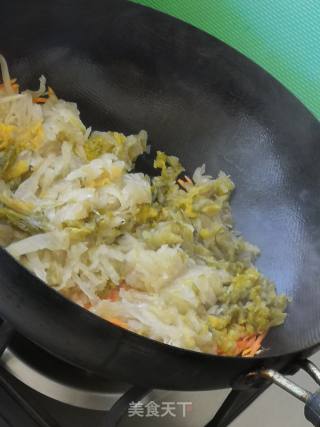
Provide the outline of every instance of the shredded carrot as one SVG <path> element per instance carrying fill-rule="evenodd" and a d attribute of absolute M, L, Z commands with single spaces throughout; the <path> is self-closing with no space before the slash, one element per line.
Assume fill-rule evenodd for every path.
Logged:
<path fill-rule="evenodd" d="M 120 289 L 129 290 L 130 288 L 130 287 L 125 281 L 121 281 L 120 285 L 119 286 Z"/>
<path fill-rule="evenodd" d="M 266 333 L 263 333 L 263 334 L 247 336 L 242 338 L 237 341 L 236 348 L 236 355 L 240 355 L 244 357 L 252 357 L 258 352 L 261 347 L 262 342 L 266 335 Z"/>
<path fill-rule="evenodd" d="M 16 83 L 17 79 L 11 79 L 11 86 L 15 93 L 18 93 L 19 91 L 19 84 Z M 5 87 L 3 82 L 2 84 L 1 82 L 0 87 L 0 91 L 4 90 Z"/>
<path fill-rule="evenodd" d="M 258 351 L 260 350 L 262 342 L 265 337 L 265 334 L 262 334 L 258 336 L 253 344 L 250 349 L 244 351 L 242 354 L 245 357 L 251 357 L 255 356 Z"/>
<path fill-rule="evenodd" d="M 37 103 L 41 104 L 42 103 L 46 103 L 48 99 L 43 97 L 36 97 L 38 98 L 33 98 L 33 103 Z"/>
<path fill-rule="evenodd" d="M 89 302 L 85 304 L 84 305 L 83 307 L 88 310 L 92 307 L 92 304 Z"/>
<path fill-rule="evenodd" d="M 109 300 L 110 300 L 114 302 L 119 300 L 119 289 L 117 288 L 113 288 L 110 290 L 108 290 L 107 294 L 102 298 Z"/>
<path fill-rule="evenodd" d="M 118 287 L 110 289 L 103 298 L 114 302 L 119 300 L 119 290 L 120 288 L 127 289 L 129 288 L 125 281 L 122 281 Z M 128 324 L 124 321 L 115 317 L 107 317 L 106 315 L 105 319 L 114 324 L 125 329 L 128 329 Z M 82 306 L 86 309 L 89 310 L 92 306 L 92 304 L 88 301 Z"/>
<path fill-rule="evenodd" d="M 184 177 L 186 181 L 190 184 L 193 184 L 193 182 L 186 174 Z"/>
<path fill-rule="evenodd" d="M 106 321 L 107 320 L 112 323 L 116 325 L 125 329 L 128 329 L 128 324 L 120 319 L 113 317 L 109 317 L 111 318 L 106 317 Z M 84 303 L 83 307 L 88 310 L 92 307 L 92 304 L 89 302 L 85 304 Z"/>
<path fill-rule="evenodd" d="M 128 324 L 120 319 L 112 317 L 113 318 L 108 318 L 107 320 L 112 323 L 125 329 L 128 329 Z"/>
<path fill-rule="evenodd" d="M 130 289 L 130 288 L 125 281 L 121 281 L 119 285 L 119 286 L 108 289 L 104 295 L 101 298 L 109 300 L 113 302 L 119 301 L 120 298 L 119 293 L 121 289 L 127 290 Z"/>
<path fill-rule="evenodd" d="M 12 79 L 10 80 L 11 86 L 15 84 L 17 79 Z M 0 90 L 4 89 L 5 85 L 4 87 L 4 83 L 1 83 L 0 86 Z"/>
<path fill-rule="evenodd" d="M 244 351 L 251 347 L 254 343 L 256 338 L 256 335 L 250 335 L 252 336 L 247 336 L 242 338 L 237 341 L 236 345 L 238 353 L 240 354 Z"/>

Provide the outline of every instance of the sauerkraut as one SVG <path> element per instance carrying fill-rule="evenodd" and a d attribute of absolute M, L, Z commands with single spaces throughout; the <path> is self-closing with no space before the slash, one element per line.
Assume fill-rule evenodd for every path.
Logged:
<path fill-rule="evenodd" d="M 253 356 L 260 347 L 261 341 L 270 328 L 284 323 L 287 298 L 276 294 L 275 286 L 254 267 L 253 262 L 260 251 L 234 232 L 229 200 L 235 185 L 223 171 L 215 179 L 206 174 L 204 165 L 196 169 L 191 178 L 183 174 L 184 170 L 178 158 L 158 151 L 153 165 L 159 173 L 155 178 L 134 170 L 135 159 L 147 150 L 147 133 L 143 130 L 132 136 L 117 131 L 99 132 L 85 127 L 81 120 L 77 105 L 58 98 L 41 76 L 39 91 L 20 91 L 17 82 L 10 79 L 5 59 L 0 56 L 3 80 L 0 90 L 0 244 L 21 263 L 49 286 L 86 309 L 117 325 L 156 340 L 179 347 L 216 354 Z"/>

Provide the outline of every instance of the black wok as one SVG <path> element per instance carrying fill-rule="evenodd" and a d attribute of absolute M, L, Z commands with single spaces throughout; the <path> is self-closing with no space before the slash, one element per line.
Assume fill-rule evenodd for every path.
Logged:
<path fill-rule="evenodd" d="M 77 102 L 85 123 L 101 130 L 110 129 L 133 132 L 144 128 L 148 130 L 153 147 L 178 155 L 189 171 L 205 162 L 209 173 L 216 175 L 220 169 L 231 175 L 237 187 L 232 203 L 237 228 L 249 240 L 263 249 L 258 267 L 277 284 L 277 289 L 291 297 L 286 324 L 271 332 L 264 344 L 268 349 L 258 358 L 236 358 L 220 357 L 183 350 L 153 341 L 108 323 L 70 302 L 27 272 L 2 249 L 0 255 L 0 314 L 21 334 L 61 359 L 99 375 L 149 387 L 188 390 L 199 390 L 229 387 L 241 374 L 263 367 L 282 368 L 303 355 L 310 355 L 320 343 L 320 166 L 320 126 L 316 119 L 287 91 L 264 71 L 228 46 L 188 25 L 149 9 L 121 0 L 24 1 L 14 0 L 2 3 L 0 23 L 0 49 L 7 59 L 13 76 L 18 78 L 23 87 L 36 86 L 38 76 L 44 74 L 59 96 Z"/>

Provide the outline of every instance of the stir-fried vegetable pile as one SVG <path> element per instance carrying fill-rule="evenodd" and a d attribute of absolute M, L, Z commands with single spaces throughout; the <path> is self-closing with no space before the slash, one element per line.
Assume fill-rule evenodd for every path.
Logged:
<path fill-rule="evenodd" d="M 4 58 L 0 56 L 3 80 L 0 90 L 0 244 L 25 266 L 46 283 L 80 305 L 115 324 L 151 338 L 180 347 L 217 354 L 252 356 L 259 350 L 263 338 L 270 328 L 284 323 L 287 300 L 285 296 L 277 296 L 274 285 L 252 266 L 258 250 L 233 231 L 229 200 L 235 185 L 223 172 L 215 179 L 205 174 L 204 166 L 197 169 L 191 178 L 183 175 L 184 169 L 177 158 L 158 151 L 154 164 L 160 175 L 153 178 L 133 171 L 136 158 L 147 150 L 147 135 L 145 131 L 129 136 L 116 132 L 97 132 L 85 127 L 79 117 L 79 112 L 75 104 L 58 99 L 52 89 L 46 89 L 45 79 L 41 77 L 39 91 L 20 91 L 17 82 L 10 79 Z"/>

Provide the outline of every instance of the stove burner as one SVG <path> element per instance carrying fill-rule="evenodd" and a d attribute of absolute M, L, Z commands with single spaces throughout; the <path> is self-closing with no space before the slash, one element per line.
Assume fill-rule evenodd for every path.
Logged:
<path fill-rule="evenodd" d="M 94 410 L 107 411 L 105 417 L 105 426 L 116 426 L 121 417 L 127 414 L 127 409 L 130 402 L 142 400 L 144 396 L 148 393 L 148 390 L 109 380 L 104 380 L 97 376 L 87 371 L 80 369 L 58 359 L 16 333 L 11 339 L 9 347 L 5 349 L 0 362 L 9 373 L 29 387 L 46 396 L 67 404 L 78 407 Z"/>
<path fill-rule="evenodd" d="M 97 376 L 84 370 L 80 369 L 61 361 L 19 335 L 15 335 L 12 340 L 9 347 L 3 353 L 0 363 L 11 374 L 25 384 L 46 396 L 74 406 L 96 410 L 109 410 L 112 406 L 130 387 L 130 385 L 109 380 L 104 380 Z"/>
<path fill-rule="evenodd" d="M 149 419 L 143 420 L 138 418 L 139 424 L 131 423 L 132 419 L 128 417 L 128 410 L 131 403 L 139 402 L 144 405 L 157 401 L 166 403 L 184 401 L 191 401 L 194 411 L 187 420 L 175 418 L 175 426 L 205 426 L 225 427 L 251 403 L 266 387 L 239 391 L 233 390 L 220 408 L 213 420 L 207 424 L 209 418 L 218 407 L 225 397 L 225 391 L 181 392 L 142 389 L 122 383 L 101 378 L 91 372 L 78 368 L 58 359 L 13 331 L 6 322 L 1 322 L 0 330 L 0 427 L 60 427 L 74 425 L 81 427 L 97 425 L 101 427 L 134 426 L 149 426 Z M 171 419 L 168 424 L 163 418 L 151 419 L 153 425 L 158 426 L 171 425 Z M 73 420 L 70 425 L 69 416 Z M 164 423 L 159 424 L 162 419 Z"/>

